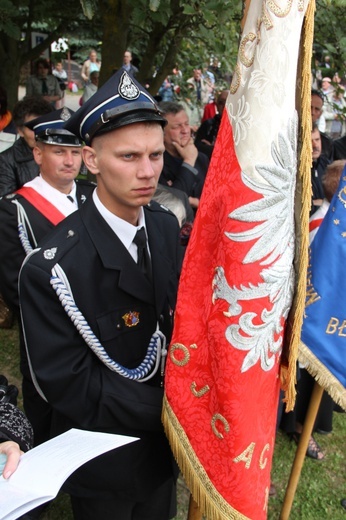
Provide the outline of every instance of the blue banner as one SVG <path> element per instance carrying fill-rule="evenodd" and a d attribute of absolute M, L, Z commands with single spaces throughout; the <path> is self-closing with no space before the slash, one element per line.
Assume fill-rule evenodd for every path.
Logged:
<path fill-rule="evenodd" d="M 307 290 L 305 316 L 301 336 L 302 343 L 299 357 L 300 361 L 307 364 L 306 368 L 317 381 L 323 386 L 336 402 L 346 409 L 346 274 L 345 266 L 346 262 L 346 165 L 340 179 L 339 186 L 332 200 L 327 213 L 310 247 L 310 257 L 307 280 Z"/>

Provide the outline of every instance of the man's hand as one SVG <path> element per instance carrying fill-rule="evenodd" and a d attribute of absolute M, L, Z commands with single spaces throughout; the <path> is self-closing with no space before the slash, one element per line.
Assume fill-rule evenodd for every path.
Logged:
<path fill-rule="evenodd" d="M 322 205 L 323 201 L 323 199 L 314 199 L 313 201 L 313 205 L 315 206 L 319 206 L 318 207 Z"/>
<path fill-rule="evenodd" d="M 176 142 L 171 143 L 175 146 L 175 147 L 178 153 L 185 163 L 189 164 L 190 166 L 194 167 L 196 161 L 198 156 L 198 151 L 196 147 L 192 138 L 193 137 L 191 137 L 188 142 L 184 145 L 183 146 Z"/>
<path fill-rule="evenodd" d="M 191 197 L 191 195 L 189 198 L 189 202 L 192 208 L 197 209 L 199 206 L 199 201 L 201 200 L 195 197 Z"/>
<path fill-rule="evenodd" d="M 24 453 L 20 449 L 19 445 L 12 441 L 7 441 L 0 444 L 0 454 L 6 455 L 7 459 L 6 463 L 3 470 L 2 474 L 5 479 L 9 478 L 14 472 L 17 468 L 19 462 L 20 456 Z"/>

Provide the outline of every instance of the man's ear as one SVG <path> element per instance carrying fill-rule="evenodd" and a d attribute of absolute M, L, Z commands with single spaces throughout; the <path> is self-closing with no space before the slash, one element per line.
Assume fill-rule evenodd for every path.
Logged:
<path fill-rule="evenodd" d="M 89 171 L 93 174 L 96 175 L 100 172 L 99 171 L 97 164 L 97 159 L 95 149 L 89 146 L 84 146 L 82 150 L 82 155 L 84 163 Z"/>
<path fill-rule="evenodd" d="M 41 165 L 42 161 L 42 150 L 36 145 L 33 149 L 33 155 L 35 162 L 39 165 Z"/>

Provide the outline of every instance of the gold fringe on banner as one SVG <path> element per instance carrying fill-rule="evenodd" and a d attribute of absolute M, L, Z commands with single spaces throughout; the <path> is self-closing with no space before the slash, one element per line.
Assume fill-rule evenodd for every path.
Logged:
<path fill-rule="evenodd" d="M 305 307 L 308 260 L 309 234 L 309 217 L 312 193 L 311 186 L 311 169 L 312 161 L 311 138 L 312 125 L 311 114 L 311 66 L 314 28 L 315 0 L 310 0 L 305 15 L 301 39 L 300 68 L 297 78 L 297 86 L 299 90 L 299 97 L 297 101 L 300 106 L 299 114 L 300 118 L 300 153 L 297 183 L 296 206 L 296 254 L 295 269 L 297 278 L 295 295 L 287 325 L 285 342 L 288 353 L 283 355 L 280 373 L 282 387 L 285 393 L 286 412 L 291 411 L 294 406 L 296 394 L 296 370 L 301 331 Z"/>
<path fill-rule="evenodd" d="M 233 508 L 222 496 L 216 489 L 211 482 L 204 468 L 200 462 L 193 449 L 184 430 L 178 420 L 166 398 L 164 396 L 162 419 L 166 435 L 175 458 L 185 480 L 186 484 L 190 491 L 202 514 L 209 519 L 216 520 L 251 520 Z"/>
<path fill-rule="evenodd" d="M 301 343 L 299 353 L 299 361 L 304 364 L 304 367 L 317 382 L 325 389 L 335 402 L 341 406 L 346 412 L 346 389 L 341 383 L 311 351 L 302 341 Z"/>

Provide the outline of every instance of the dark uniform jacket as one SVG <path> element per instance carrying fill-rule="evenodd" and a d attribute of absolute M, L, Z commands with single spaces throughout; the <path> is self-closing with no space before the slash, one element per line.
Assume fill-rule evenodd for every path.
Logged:
<path fill-rule="evenodd" d="M 12 146 L 0 154 L 0 196 L 3 196 L 12 193 L 31 180 L 39 174 L 39 167 L 34 160 L 32 151 L 24 139 L 21 136 Z"/>
<path fill-rule="evenodd" d="M 195 145 L 199 151 L 205 154 L 210 160 L 214 147 L 219 129 L 221 121 L 221 115 L 217 113 L 214 117 L 206 120 L 202 123 L 197 131 L 195 139 Z M 203 142 L 203 140 L 209 141 L 210 145 Z"/>
<path fill-rule="evenodd" d="M 322 153 L 331 161 L 333 161 L 334 147 L 334 143 L 332 139 L 329 136 L 322 132 L 320 132 L 321 141 L 322 147 Z"/>
<path fill-rule="evenodd" d="M 27 200 L 19 194 L 13 193 L 0 200 L 0 291 L 8 305 L 19 318 L 18 279 L 20 269 L 26 254 L 19 238 L 17 206 L 15 200 L 24 208 L 37 244 L 55 227 L 49 220 Z M 35 446 L 49 439 L 51 408 L 39 395 L 33 385 L 26 353 L 21 326 L 19 326 L 20 342 L 20 369 L 23 377 L 22 388 L 25 412 L 33 427 Z M 93 183 L 83 180 L 77 182 L 76 197 L 79 206 L 90 195 L 95 187 Z M 32 248 L 36 247 L 32 235 L 29 231 L 29 225 L 27 225 L 29 242 Z"/>
<path fill-rule="evenodd" d="M 324 190 L 322 181 L 325 171 L 327 167 L 331 161 L 322 152 L 318 159 L 314 161 L 311 170 L 312 195 L 312 201 L 318 199 L 324 199 Z M 312 203 L 310 213 L 311 216 L 318 208 L 318 206 L 316 206 Z"/>
<path fill-rule="evenodd" d="M 23 261 L 26 255 L 19 238 L 17 211 L 17 207 L 13 201 L 18 201 L 23 207 L 29 220 L 31 228 L 37 243 L 39 243 L 45 235 L 55 227 L 48 219 L 27 200 L 19 194 L 13 193 L 8 195 L 0 200 L 0 292 L 3 296 L 7 304 L 17 313 L 19 309 L 18 292 L 18 274 Z M 77 187 L 76 194 L 78 205 L 80 206 L 93 190 L 96 185 L 84 180 L 76 180 Z M 32 235 L 29 231 L 28 237 L 32 248 L 36 248 Z"/>
<path fill-rule="evenodd" d="M 346 135 L 335 140 L 334 141 L 334 160 L 339 160 L 346 159 Z"/>
<path fill-rule="evenodd" d="M 154 279 L 152 286 L 121 242 L 99 213 L 90 197 L 80 210 L 66 218 L 41 245 L 41 250 L 28 258 L 21 271 L 20 288 L 23 322 L 29 355 L 38 384 L 53 408 L 52 436 L 74 427 L 83 429 L 138 436 L 140 440 L 132 444 L 110 452 L 88 463 L 74 473 L 67 483 L 66 491 L 78 496 L 105 496 L 118 493 L 134 501 L 141 501 L 157 487 L 170 479 L 175 468 L 161 422 L 163 390 L 159 374 L 145 384 L 129 380 L 106 367 L 90 349 L 65 311 L 50 284 L 51 268 L 58 262 L 67 276 L 76 304 L 93 332 L 112 359 L 129 368 L 137 367 L 143 360 L 151 337 L 158 324 L 169 342 L 172 326 L 172 314 L 175 304 L 181 253 L 178 241 L 179 228 L 176 218 L 169 212 L 154 202 L 144 208 Z M 133 326 L 125 317 L 138 312 L 136 322 Z"/>
<path fill-rule="evenodd" d="M 159 179 L 159 183 L 165 185 L 170 186 L 183 191 L 189 196 L 193 197 L 200 198 L 209 164 L 209 160 L 205 154 L 199 152 L 194 168 L 190 167 L 184 163 L 182 159 L 174 157 L 166 151 L 164 153 L 164 167 Z"/>

